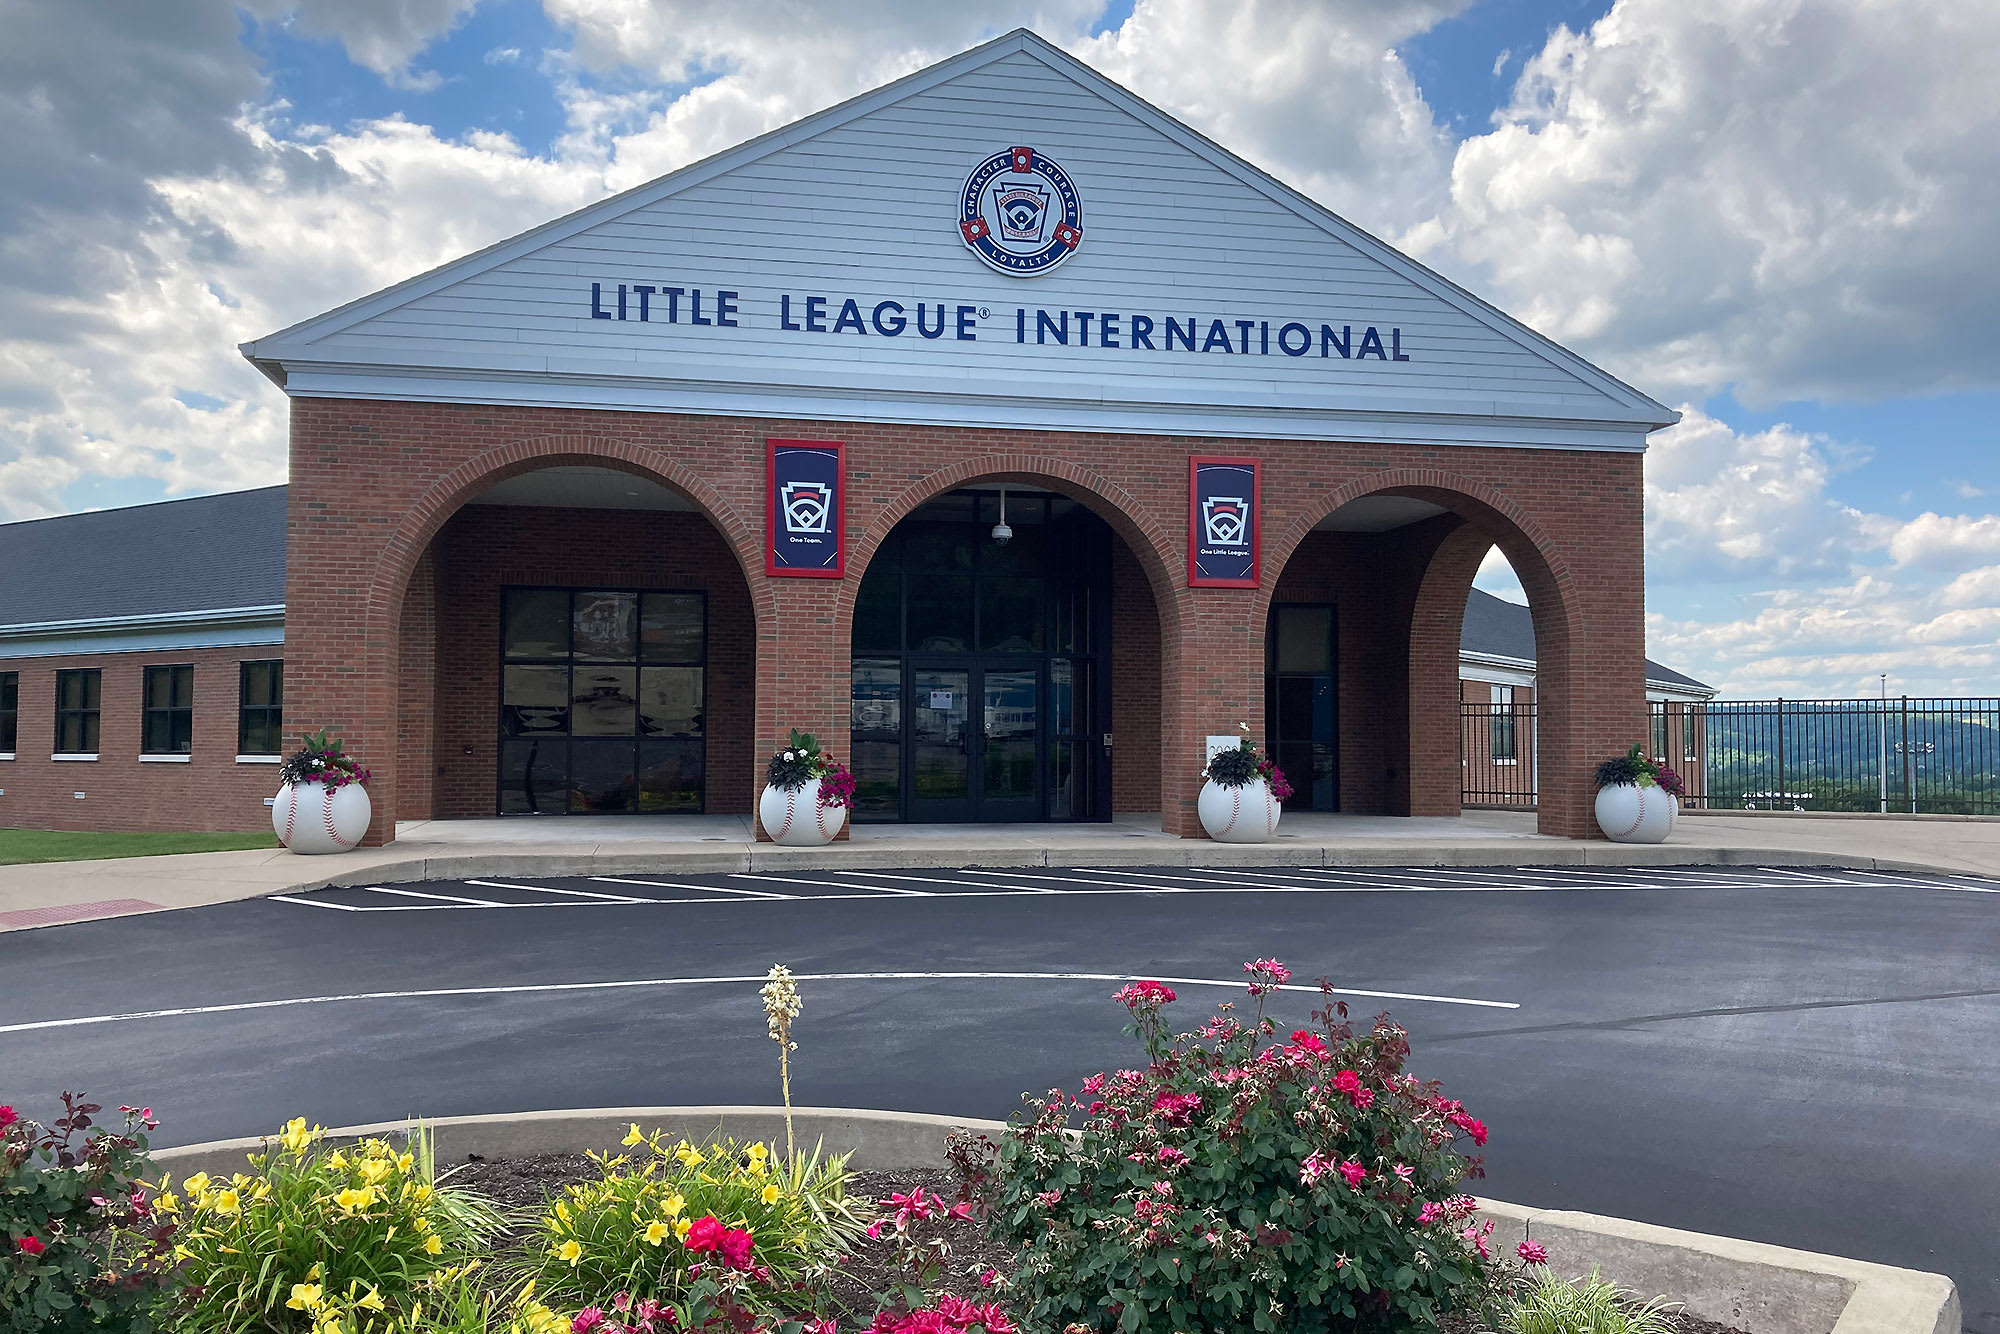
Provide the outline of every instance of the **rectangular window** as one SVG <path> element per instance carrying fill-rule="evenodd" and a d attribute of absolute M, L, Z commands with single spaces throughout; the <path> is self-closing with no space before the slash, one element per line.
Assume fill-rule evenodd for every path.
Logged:
<path fill-rule="evenodd" d="M 277 755 L 281 753 L 282 731 L 282 660 L 243 661 L 240 666 L 238 754 L 243 755 Z"/>
<path fill-rule="evenodd" d="M 57 671 L 57 700 L 55 750 L 57 754 L 97 754 L 99 742 L 99 716 L 101 696 L 101 672 L 98 668 Z"/>
<path fill-rule="evenodd" d="M 12 755 L 16 750 L 18 713 L 18 672 L 0 673 L 0 754 Z"/>
<path fill-rule="evenodd" d="M 1514 711 L 1514 686 L 1495 685 L 1491 687 L 1490 749 L 1492 762 L 1511 763 L 1518 760 L 1517 745 L 1516 719 Z"/>
<path fill-rule="evenodd" d="M 1652 706 L 1652 757 L 1665 762 L 1669 754 L 1669 731 L 1668 710 L 1673 706 L 1666 702 L 1655 702 Z"/>
<path fill-rule="evenodd" d="M 144 674 L 144 694 L 142 729 L 142 754 L 155 755 L 190 754 L 192 738 L 192 665 L 146 667 Z"/>

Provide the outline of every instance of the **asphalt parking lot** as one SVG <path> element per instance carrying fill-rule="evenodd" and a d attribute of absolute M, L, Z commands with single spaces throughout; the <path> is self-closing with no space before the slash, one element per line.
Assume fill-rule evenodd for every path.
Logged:
<path fill-rule="evenodd" d="M 1969 1331 L 2000 1334 L 2000 1173 L 1990 1149 L 2000 1128 L 2000 881 L 1937 875 L 1733 868 L 1038 869 L 487 879 L 329 890 L 0 935 L 0 1099 L 39 1115 L 64 1087 L 156 1108 L 163 1145 L 256 1133 L 300 1113 L 328 1124 L 544 1107 L 776 1102 L 778 1077 L 754 991 L 770 963 L 791 966 L 806 998 L 792 1080 L 798 1101 L 1004 1118 L 1021 1095 L 1133 1059 L 1108 991 L 1133 976 L 1174 980 L 1185 1025 L 1239 992 L 1242 960 L 1276 954 L 1302 983 L 1325 975 L 1363 1015 L 1385 1007 L 1412 1032 L 1414 1071 L 1441 1080 L 1494 1128 L 1482 1193 L 1531 1205 L 1583 1209 L 1948 1273 L 1960 1284 Z M 1292 992 L 1277 1013 L 1301 1022 L 1314 997 Z"/>

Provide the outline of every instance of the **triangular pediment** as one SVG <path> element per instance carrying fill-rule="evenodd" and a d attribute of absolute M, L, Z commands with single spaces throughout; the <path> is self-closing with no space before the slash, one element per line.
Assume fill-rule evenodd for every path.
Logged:
<path fill-rule="evenodd" d="M 1673 413 L 1236 158 L 1032 34 L 1021 32 L 244 348 L 292 392 L 804 417 L 1192 433 L 1635 448 Z M 1012 253 L 1050 251 L 1060 261 L 1031 277 L 1003 271 L 971 247 L 1010 221 L 991 209 L 1018 208 Z M 989 160 L 991 173 L 966 204 L 967 179 Z M 1031 148 L 1033 171 L 1006 162 L 1013 147 Z"/>

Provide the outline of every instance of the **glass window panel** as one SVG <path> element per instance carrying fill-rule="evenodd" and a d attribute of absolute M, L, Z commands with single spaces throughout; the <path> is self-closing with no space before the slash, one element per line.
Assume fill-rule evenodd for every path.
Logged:
<path fill-rule="evenodd" d="M 685 664 L 700 664 L 704 661 L 705 635 L 704 625 L 705 599 L 698 593 L 649 593 L 642 596 L 640 630 L 642 656 L 647 662 Z"/>
<path fill-rule="evenodd" d="M 269 669 L 271 664 L 259 662 L 245 662 L 243 666 L 241 703 L 248 707 L 265 707 L 272 703 L 272 675 Z"/>
<path fill-rule="evenodd" d="M 568 731 L 570 711 L 569 671 L 566 667 L 508 665 L 503 670 L 502 730 L 508 736 L 562 735 Z"/>
<path fill-rule="evenodd" d="M 1332 607 L 1281 607 L 1275 610 L 1278 620 L 1276 656 L 1276 669 L 1282 672 L 1328 672 L 1332 670 L 1331 647 Z"/>
<path fill-rule="evenodd" d="M 640 670 L 638 731 L 644 736 L 701 737 L 704 724 L 703 673 L 699 667 L 645 667 Z"/>
<path fill-rule="evenodd" d="M 969 715 L 969 672 L 961 671 L 920 671 L 913 673 L 912 762 L 914 796 L 925 799 L 963 798 L 970 796 L 968 731 Z"/>
<path fill-rule="evenodd" d="M 909 615 L 911 650 L 922 652 L 965 652 L 971 648 L 973 621 L 973 580 L 969 574 L 925 571 L 910 574 Z"/>
<path fill-rule="evenodd" d="M 1070 659 L 1058 658 L 1050 661 L 1049 718 L 1051 735 L 1067 735 L 1075 732 L 1075 665 Z"/>
<path fill-rule="evenodd" d="M 279 753 L 281 745 L 280 735 L 281 725 L 275 717 L 259 712 L 245 718 L 241 731 L 239 743 L 242 754 L 266 755 Z"/>
<path fill-rule="evenodd" d="M 615 738 L 575 738 L 570 743 L 569 808 L 572 813 L 607 813 L 633 809 L 637 798 L 635 745 L 629 736 Z"/>
<path fill-rule="evenodd" d="M 853 663 L 851 691 L 849 761 L 857 786 L 854 808 L 857 818 L 896 818 L 900 813 L 900 772 L 902 741 L 901 691 L 902 671 L 899 660 L 858 660 Z"/>
<path fill-rule="evenodd" d="M 983 791 L 987 800 L 1032 800 L 1036 795 L 1037 737 L 1040 719 L 1036 671 L 985 671 L 983 678 L 983 723 L 985 731 Z"/>
<path fill-rule="evenodd" d="M 901 647 L 902 591 L 902 573 L 893 562 L 885 562 L 879 553 L 862 580 L 858 591 L 854 615 L 852 646 L 854 651 L 898 651 Z"/>
<path fill-rule="evenodd" d="M 550 658 L 567 656 L 570 648 L 570 601 L 568 592 L 560 590 L 514 590 L 506 593 L 503 614 L 503 642 L 505 656 L 513 658 Z"/>
<path fill-rule="evenodd" d="M 502 741 L 500 756 L 501 778 L 500 812 L 510 814 L 561 813 L 567 810 L 567 740 L 557 735 Z"/>
<path fill-rule="evenodd" d="M 857 661 L 852 666 L 851 712 L 850 725 L 852 733 L 901 738 L 901 667 L 896 661 Z"/>
<path fill-rule="evenodd" d="M 981 580 L 980 631 L 981 646 L 985 651 L 1005 653 L 1039 653 L 1043 644 L 1043 582 L 1040 578 L 1000 577 Z"/>
<path fill-rule="evenodd" d="M 574 595 L 574 612 L 572 622 L 572 654 L 577 661 L 608 661 L 627 662 L 637 659 L 637 598 L 634 594 L 611 592 L 579 592 Z"/>
<path fill-rule="evenodd" d="M 587 667 L 579 664 L 574 670 L 571 686 L 570 730 L 573 736 L 628 737 L 634 736 L 636 723 L 636 669 L 629 667 Z"/>
<path fill-rule="evenodd" d="M 1071 741 L 1051 741 L 1049 751 L 1049 815 L 1051 819 L 1073 818 L 1077 812 L 1078 800 L 1076 755 L 1078 747 Z"/>
<path fill-rule="evenodd" d="M 970 492 L 952 492 L 928 502 L 914 511 L 913 518 L 920 521 L 936 520 L 970 522 L 976 519 L 976 496 Z"/>
<path fill-rule="evenodd" d="M 904 567 L 913 572 L 926 571 L 971 570 L 974 559 L 974 530 L 968 525 L 923 524 L 915 527 L 906 540 Z"/>
<path fill-rule="evenodd" d="M 0 753 L 14 753 L 17 747 L 18 701 L 18 673 L 0 673 Z"/>
<path fill-rule="evenodd" d="M 670 737 L 645 739 L 640 744 L 640 761 L 637 788 L 636 809 L 649 812 L 699 812 L 703 807 L 705 746 L 698 738 Z"/>

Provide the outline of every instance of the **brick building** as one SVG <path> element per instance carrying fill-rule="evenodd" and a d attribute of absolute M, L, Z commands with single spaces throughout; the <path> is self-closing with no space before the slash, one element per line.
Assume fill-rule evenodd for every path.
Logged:
<path fill-rule="evenodd" d="M 269 779 L 244 749 L 281 681 L 284 737 L 329 726 L 374 770 L 375 842 L 414 816 L 752 809 L 762 760 L 795 727 L 827 738 L 861 780 L 857 820 L 1090 820 L 1157 811 L 1166 830 L 1198 837 L 1194 806 L 1205 737 L 1260 718 L 1305 807 L 1413 815 L 1460 809 L 1460 637 L 1474 571 L 1497 542 L 1532 604 L 1542 829 L 1587 837 L 1592 764 L 1646 737 L 1641 468 L 1646 436 L 1676 415 L 1218 147 L 1024 31 L 243 348 L 292 399 L 279 652 L 268 549 L 241 593 L 206 586 L 184 551 L 130 576 L 145 598 L 58 589 L 67 610 L 0 631 L 0 672 L 15 673 L 21 734 L 0 823 L 254 826 Z M 132 765 L 188 734 L 178 784 Z M 220 496 L 43 525 L 233 502 Z M 55 719 L 56 759 L 25 742 Z"/>

